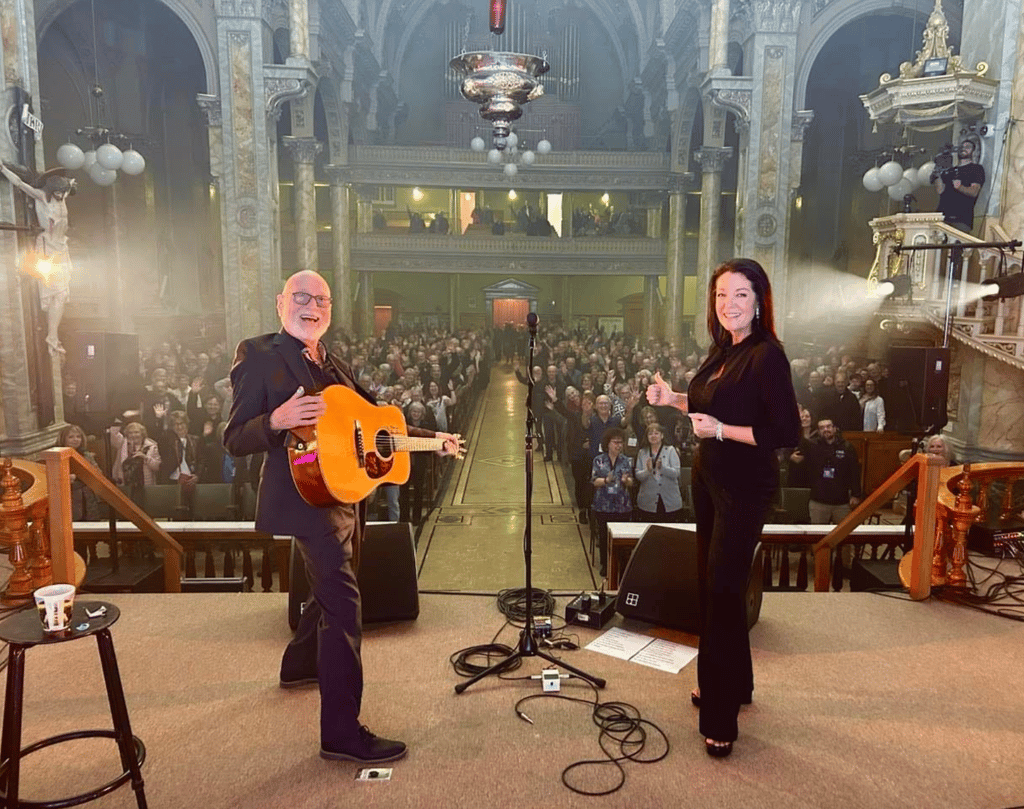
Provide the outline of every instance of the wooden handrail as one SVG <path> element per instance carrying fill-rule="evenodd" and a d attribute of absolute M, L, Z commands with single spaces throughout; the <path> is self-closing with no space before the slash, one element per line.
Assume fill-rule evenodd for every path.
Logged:
<path fill-rule="evenodd" d="M 918 493 L 914 537 L 915 561 L 910 590 L 911 599 L 920 600 L 929 597 L 931 586 L 931 570 L 935 531 L 936 502 L 939 491 L 939 474 L 942 464 L 941 458 L 916 453 L 867 497 L 838 525 L 814 546 L 815 570 L 815 591 L 826 592 L 830 582 L 832 553 L 854 530 L 914 479 L 918 479 Z"/>
<path fill-rule="evenodd" d="M 70 474 L 72 470 L 89 488 L 118 514 L 128 520 L 162 552 L 165 592 L 181 592 L 181 569 L 184 552 L 182 546 L 96 469 L 74 450 L 66 447 L 54 447 L 43 452 L 50 495 L 50 531 L 55 579 L 73 569 L 73 534 L 70 492 Z"/>

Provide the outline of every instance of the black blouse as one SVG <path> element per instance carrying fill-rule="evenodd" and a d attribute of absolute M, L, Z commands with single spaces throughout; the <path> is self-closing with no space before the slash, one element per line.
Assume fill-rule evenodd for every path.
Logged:
<path fill-rule="evenodd" d="M 715 347 L 690 384 L 688 394 L 688 412 L 708 414 L 729 426 L 751 426 L 756 446 L 730 440 L 702 439 L 699 444 L 697 465 L 712 475 L 720 484 L 729 488 L 747 488 L 751 486 L 777 485 L 776 449 L 799 445 L 801 428 L 789 363 L 781 346 L 759 334 L 753 333 L 738 344 L 723 349 Z"/>

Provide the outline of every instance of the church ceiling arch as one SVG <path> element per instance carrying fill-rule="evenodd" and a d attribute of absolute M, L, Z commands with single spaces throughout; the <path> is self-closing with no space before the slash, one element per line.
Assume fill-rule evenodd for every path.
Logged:
<path fill-rule="evenodd" d="M 554 8 L 543 9 L 543 13 L 551 13 L 559 9 L 582 9 L 590 12 L 606 32 L 615 54 L 618 69 L 625 82 L 640 72 L 640 62 L 653 40 L 653 20 L 646 20 L 637 0 L 628 0 L 624 3 L 605 0 L 584 0 L 577 2 L 560 4 Z M 377 14 L 371 40 L 374 54 L 380 64 L 386 65 L 396 87 L 400 85 L 402 68 L 413 37 L 424 18 L 438 7 L 449 4 L 449 0 L 429 0 L 413 3 L 408 0 L 383 0 Z M 467 1 L 460 4 L 466 10 L 467 18 L 483 19 L 485 5 L 481 0 Z M 393 52 L 388 52 L 388 43 L 395 43 Z"/>
<path fill-rule="evenodd" d="M 823 8 L 817 18 L 813 20 L 806 41 L 802 36 L 798 54 L 797 72 L 794 96 L 794 109 L 805 109 L 808 84 L 817 58 L 833 36 L 845 26 L 859 19 L 875 15 L 896 15 L 920 21 L 923 28 L 934 5 L 934 0 L 906 0 L 906 5 L 898 5 L 889 0 L 834 0 Z M 951 30 L 959 32 L 961 28 L 960 10 L 952 8 L 946 13 Z M 915 54 L 921 47 L 921 40 L 909 44 L 905 59 L 912 60 Z M 881 69 L 879 75 L 887 71 L 895 75 L 900 65 L 896 64 Z M 861 90 L 866 93 L 874 87 L 866 87 Z"/>
<path fill-rule="evenodd" d="M 218 95 L 218 63 L 215 49 L 202 23 L 189 5 L 181 0 L 153 0 L 169 9 L 185 26 L 191 35 L 199 51 L 205 74 L 205 93 Z M 91 0 L 54 0 L 37 11 L 36 39 L 39 44 L 43 38 L 59 16 L 77 3 L 87 4 Z"/>

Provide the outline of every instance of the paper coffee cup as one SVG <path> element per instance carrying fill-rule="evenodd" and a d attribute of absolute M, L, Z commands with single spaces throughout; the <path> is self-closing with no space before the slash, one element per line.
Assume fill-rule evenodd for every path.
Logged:
<path fill-rule="evenodd" d="M 53 633 L 66 631 L 70 623 L 73 607 L 75 592 L 75 586 L 68 584 L 57 584 L 39 588 L 33 593 L 44 631 Z"/>

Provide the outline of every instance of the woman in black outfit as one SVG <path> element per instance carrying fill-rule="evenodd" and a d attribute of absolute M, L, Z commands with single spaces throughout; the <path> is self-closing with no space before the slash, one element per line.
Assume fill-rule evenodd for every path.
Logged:
<path fill-rule="evenodd" d="M 712 341 L 708 357 L 690 384 L 688 394 L 674 393 L 659 375 L 648 389 L 648 400 L 655 405 L 669 404 L 688 414 L 699 442 L 692 473 L 692 492 L 698 542 L 703 617 L 698 659 L 698 687 L 690 697 L 700 709 L 700 727 L 709 756 L 728 756 L 738 735 L 737 718 L 740 705 L 752 701 L 753 675 L 747 624 L 745 594 L 754 552 L 780 477 L 775 449 L 799 444 L 800 424 L 788 360 L 774 331 L 771 287 L 763 268 L 751 259 L 731 259 L 717 268 L 710 282 L 707 322 Z"/>

